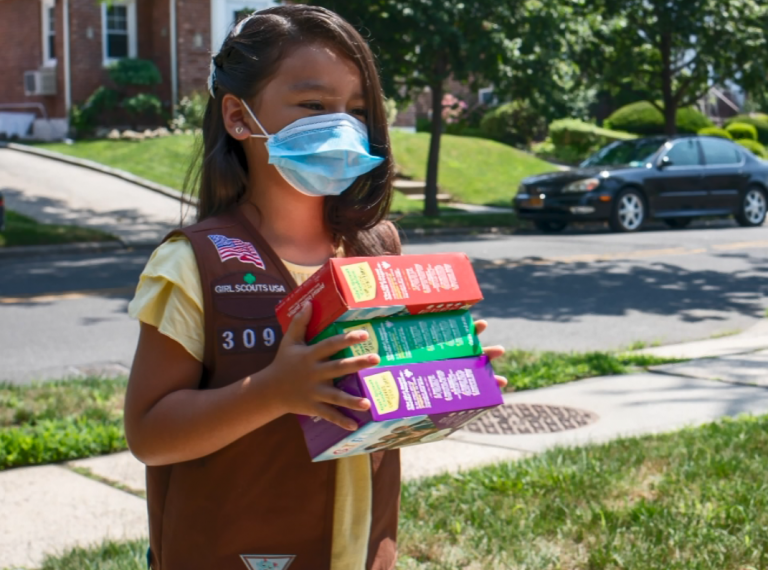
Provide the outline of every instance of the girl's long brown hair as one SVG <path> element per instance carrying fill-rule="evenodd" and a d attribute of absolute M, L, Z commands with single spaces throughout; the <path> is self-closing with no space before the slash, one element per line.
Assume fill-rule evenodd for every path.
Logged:
<path fill-rule="evenodd" d="M 381 165 L 369 173 L 358 178 L 352 186 L 339 196 L 324 198 L 324 215 L 326 226 L 337 243 L 343 246 L 346 255 L 380 255 L 401 253 L 397 232 L 391 224 L 382 222 L 388 214 L 392 196 L 393 160 L 390 145 L 382 89 L 373 56 L 367 44 L 356 30 L 340 16 L 322 7 L 301 5 L 284 5 L 260 11 L 246 21 L 238 34 L 230 33 L 214 60 L 215 72 L 214 98 L 209 99 L 204 116 L 200 168 L 188 178 L 187 187 L 198 185 L 198 221 L 222 212 L 236 204 L 245 193 L 248 179 L 248 165 L 241 143 L 230 137 L 224 126 L 221 108 L 222 96 L 227 93 L 246 100 L 253 98 L 274 74 L 281 61 L 291 50 L 309 43 L 322 43 L 347 56 L 360 69 L 366 98 L 367 120 L 371 153 L 386 158 Z"/>

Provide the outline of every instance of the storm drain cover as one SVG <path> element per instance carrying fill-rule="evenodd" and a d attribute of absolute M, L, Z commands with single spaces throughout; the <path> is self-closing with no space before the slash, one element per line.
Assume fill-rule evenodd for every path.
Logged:
<path fill-rule="evenodd" d="M 464 429 L 474 433 L 506 435 L 511 434 L 530 434 L 558 432 L 580 428 L 599 420 L 597 414 L 587 411 L 568 407 L 537 404 L 506 404 L 493 409 L 468 425 Z"/>

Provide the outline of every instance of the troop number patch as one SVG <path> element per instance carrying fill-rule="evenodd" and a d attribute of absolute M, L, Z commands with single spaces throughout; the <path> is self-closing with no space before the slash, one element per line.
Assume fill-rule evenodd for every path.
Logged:
<path fill-rule="evenodd" d="M 271 351 L 276 350 L 282 338 L 282 332 L 278 326 L 253 326 L 252 327 L 230 328 L 223 328 L 218 330 L 218 343 L 219 351 L 225 353 L 235 353 L 255 351 Z"/>

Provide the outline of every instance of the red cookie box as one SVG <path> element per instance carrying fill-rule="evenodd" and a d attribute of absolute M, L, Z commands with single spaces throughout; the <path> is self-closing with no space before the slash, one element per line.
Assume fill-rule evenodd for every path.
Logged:
<path fill-rule="evenodd" d="M 307 302 L 312 302 L 313 310 L 306 337 L 309 341 L 334 322 L 368 320 L 400 314 L 421 314 L 466 309 L 480 301 L 483 297 L 469 258 L 464 253 L 444 253 L 440 254 L 347 258 L 332 258 L 309 279 L 283 299 L 276 309 L 277 316 L 284 333 L 293 318 Z"/>

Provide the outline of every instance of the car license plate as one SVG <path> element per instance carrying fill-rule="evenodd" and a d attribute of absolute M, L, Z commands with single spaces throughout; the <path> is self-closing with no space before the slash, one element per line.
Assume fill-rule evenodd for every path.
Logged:
<path fill-rule="evenodd" d="M 544 200 L 539 197 L 532 197 L 522 203 L 523 207 L 528 208 L 542 208 L 544 204 Z"/>

